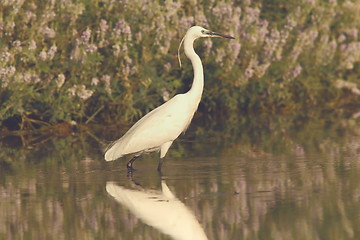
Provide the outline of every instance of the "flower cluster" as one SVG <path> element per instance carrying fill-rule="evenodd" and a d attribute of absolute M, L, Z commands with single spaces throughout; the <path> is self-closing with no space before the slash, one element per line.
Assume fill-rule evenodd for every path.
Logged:
<path fill-rule="evenodd" d="M 219 106 L 231 109 L 240 109 L 269 104 L 285 105 L 307 103 L 306 94 L 300 101 L 293 93 L 297 91 L 312 93 L 313 85 L 332 91 L 328 86 L 339 78 L 353 82 L 358 82 L 353 73 L 360 61 L 359 16 L 359 4 L 354 2 L 320 1 L 301 1 L 290 4 L 285 11 L 265 7 L 264 2 L 242 1 L 191 1 L 187 2 L 171 1 L 144 1 L 138 0 L 122 2 L 104 1 L 99 8 L 98 3 L 76 0 L 56 2 L 52 1 L 27 4 L 19 0 L 15 5 L 6 0 L 3 5 L 4 16 L 0 26 L 0 36 L 2 40 L 0 47 L 0 96 L 16 96 L 15 98 L 5 97 L 2 103 L 11 107 L 0 109 L 0 121 L 15 115 L 36 113 L 38 118 L 52 121 L 77 120 L 87 118 L 84 114 L 108 106 L 101 114 L 113 114 L 121 118 L 134 118 L 149 110 L 135 100 L 147 96 L 149 106 L 155 106 L 174 95 L 179 88 L 185 87 L 183 81 L 192 70 L 190 64 L 185 64 L 181 72 L 177 67 L 176 50 L 185 31 L 194 24 L 235 36 L 235 40 L 225 41 L 204 38 L 196 48 L 205 65 L 216 67 L 206 68 L 206 81 L 212 89 L 204 93 L 204 109 L 215 109 Z M 29 99 L 49 106 L 36 109 L 39 104 L 29 103 Z M 318 91 L 311 94 L 313 98 L 322 99 Z M 78 104 L 72 104 L 76 95 L 80 101 L 87 100 Z M 321 78 L 324 71 L 329 75 L 325 81 Z M 295 81 L 302 81 L 294 92 Z M 52 109 L 42 116 L 41 109 Z M 276 89 L 281 89 L 281 97 L 276 95 Z M 99 115 L 99 121 L 109 118 Z"/>
<path fill-rule="evenodd" d="M 74 96 L 78 96 L 81 100 L 86 100 L 92 96 L 93 92 L 92 90 L 86 89 L 86 86 L 84 85 L 75 85 L 71 87 L 67 90 L 69 96 L 74 97 Z"/>

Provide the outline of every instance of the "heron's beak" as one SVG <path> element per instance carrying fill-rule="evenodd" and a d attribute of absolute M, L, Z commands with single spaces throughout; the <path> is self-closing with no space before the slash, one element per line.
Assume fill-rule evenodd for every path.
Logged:
<path fill-rule="evenodd" d="M 231 39 L 236 39 L 233 37 L 228 35 L 220 34 L 222 33 L 213 32 L 209 31 L 207 34 L 211 37 L 219 37 Z"/>

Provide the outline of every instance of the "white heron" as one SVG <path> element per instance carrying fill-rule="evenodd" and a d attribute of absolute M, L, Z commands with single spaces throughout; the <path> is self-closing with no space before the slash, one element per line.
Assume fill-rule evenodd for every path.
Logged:
<path fill-rule="evenodd" d="M 194 72 L 193 84 L 190 90 L 183 94 L 178 94 L 168 101 L 148 113 L 137 122 L 119 139 L 109 145 L 105 153 L 105 161 L 112 161 L 129 154 L 134 154 L 134 157 L 126 164 L 129 171 L 133 170 L 132 164 L 141 154 L 160 150 L 160 158 L 158 166 L 160 172 L 164 157 L 175 139 L 183 132 L 187 129 L 198 107 L 203 92 L 204 80 L 203 68 L 201 60 L 193 48 L 193 44 L 196 39 L 203 37 L 218 37 L 234 39 L 234 37 L 210 31 L 204 28 L 197 26 L 192 26 L 186 33 L 180 44 L 179 49 L 184 42 L 185 55 L 191 60 Z"/>
<path fill-rule="evenodd" d="M 121 204 L 127 208 L 132 213 L 146 224 L 153 227 L 177 240 L 190 240 L 188 239 L 204 240 L 208 239 L 202 227 L 196 218 L 193 212 L 172 193 L 166 184 L 162 179 L 161 183 L 162 191 L 146 190 L 147 189 L 137 190 L 127 189 L 109 181 L 106 185 L 106 191 Z"/>

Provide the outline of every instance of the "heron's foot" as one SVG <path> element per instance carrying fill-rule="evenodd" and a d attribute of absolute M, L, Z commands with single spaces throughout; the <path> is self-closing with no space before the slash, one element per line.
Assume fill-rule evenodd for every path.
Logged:
<path fill-rule="evenodd" d="M 129 174 L 133 175 L 131 174 L 136 171 L 136 170 L 137 169 L 133 168 L 132 163 L 128 162 L 130 163 L 127 163 L 126 167 L 127 167 L 128 174 Z"/>
<path fill-rule="evenodd" d="M 127 164 L 128 173 L 129 172 L 133 172 L 135 170 L 132 165 L 133 163 L 139 156 L 134 156 Z"/>
<path fill-rule="evenodd" d="M 136 169 L 132 167 L 132 165 L 131 164 L 127 164 L 127 168 L 128 172 L 134 172 Z"/>
<path fill-rule="evenodd" d="M 163 158 L 160 158 L 159 163 L 157 169 L 157 170 L 161 176 L 162 172 L 161 170 L 162 168 L 163 162 Z"/>
<path fill-rule="evenodd" d="M 133 177 L 133 175 L 136 170 L 133 168 L 127 168 L 127 175 L 128 179 L 132 182 L 134 182 Z"/>

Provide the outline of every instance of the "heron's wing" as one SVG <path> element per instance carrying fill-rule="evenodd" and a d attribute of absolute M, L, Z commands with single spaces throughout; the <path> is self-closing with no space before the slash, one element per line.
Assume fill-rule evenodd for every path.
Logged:
<path fill-rule="evenodd" d="M 192 118 L 194 113 L 190 110 L 188 100 L 184 96 L 184 94 L 179 94 L 167 102 L 147 114 L 131 127 L 125 135 L 114 143 L 107 151 L 105 155 L 105 159 L 114 160 L 124 155 L 144 151 L 151 149 L 157 149 L 164 143 L 175 140 L 186 127 Z"/>
<path fill-rule="evenodd" d="M 177 95 L 172 99 L 151 112 L 143 118 L 131 128 L 128 132 L 124 137 L 129 138 L 128 146 L 129 150 L 133 148 L 141 150 L 149 148 L 159 147 L 166 142 L 175 140 L 185 128 L 187 124 L 187 119 L 189 118 L 188 107 L 185 99 L 182 99 L 183 95 Z M 192 112 L 191 118 L 193 114 Z"/>

